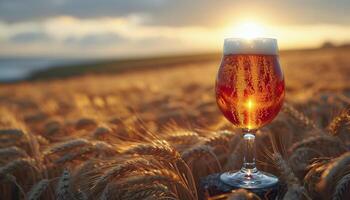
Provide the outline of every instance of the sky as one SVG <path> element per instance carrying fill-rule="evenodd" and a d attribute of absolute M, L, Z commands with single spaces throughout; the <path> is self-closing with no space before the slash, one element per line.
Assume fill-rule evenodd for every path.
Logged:
<path fill-rule="evenodd" d="M 265 1 L 231 0 L 0 0 L 0 56 L 31 56 L 64 57 L 132 57 L 163 54 L 183 54 L 195 52 L 202 52 L 221 51 L 224 37 L 272 37 L 277 38 L 280 49 L 303 48 L 311 48 L 320 46 L 324 41 L 331 41 L 336 44 L 350 42 L 350 13 L 350 0 L 306 0 Z"/>

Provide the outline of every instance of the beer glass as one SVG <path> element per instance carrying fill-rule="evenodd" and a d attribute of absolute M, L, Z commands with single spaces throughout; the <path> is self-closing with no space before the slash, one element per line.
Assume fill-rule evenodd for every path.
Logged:
<path fill-rule="evenodd" d="M 244 153 L 243 166 L 239 171 L 223 173 L 220 178 L 223 182 L 234 187 L 241 188 L 255 189 L 268 187 L 278 183 L 277 177 L 265 172 L 260 171 L 256 168 L 255 159 L 255 134 L 257 129 L 271 122 L 276 116 L 282 107 L 285 91 L 284 77 L 279 62 L 277 40 L 270 38 L 243 39 L 239 38 L 226 38 L 224 42 L 223 56 L 216 80 L 216 97 L 218 106 L 224 115 L 234 126 L 242 129 L 244 146 Z"/>

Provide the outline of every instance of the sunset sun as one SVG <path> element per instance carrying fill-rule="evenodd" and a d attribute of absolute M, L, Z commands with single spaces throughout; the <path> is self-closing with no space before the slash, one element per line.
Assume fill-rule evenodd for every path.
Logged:
<path fill-rule="evenodd" d="M 212 200 L 216 199 L 293 200 L 350 200 L 350 11 L 350 0 L 320 1 L 299 1 L 223 0 L 219 1 L 113 0 L 0 0 L 0 200 L 117 200 Z"/>
<path fill-rule="evenodd" d="M 262 37 L 266 34 L 266 30 L 265 32 L 266 27 L 262 24 L 254 21 L 243 21 L 232 25 L 227 29 L 226 34 L 228 34 L 228 37 L 235 37 L 251 39 L 251 38 Z"/>

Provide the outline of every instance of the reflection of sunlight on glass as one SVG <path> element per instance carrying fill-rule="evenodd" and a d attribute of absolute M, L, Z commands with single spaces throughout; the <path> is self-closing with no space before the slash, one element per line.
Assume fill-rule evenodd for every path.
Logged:
<path fill-rule="evenodd" d="M 253 101 L 250 97 L 245 104 L 246 108 L 247 106 L 248 112 L 248 129 L 251 129 L 252 128 L 251 119 L 252 112 L 254 112 L 254 108 L 255 106 L 254 99 Z"/>
<path fill-rule="evenodd" d="M 254 105 L 254 101 L 252 99 L 248 99 L 247 103 L 246 104 L 247 107 L 249 112 L 253 109 Z"/>
<path fill-rule="evenodd" d="M 259 37 L 263 37 L 265 33 L 263 26 L 257 23 L 250 21 L 245 21 L 247 22 L 243 22 L 236 24 L 229 28 L 228 33 L 230 38 L 231 36 L 236 37 L 245 38 L 249 39 Z"/>

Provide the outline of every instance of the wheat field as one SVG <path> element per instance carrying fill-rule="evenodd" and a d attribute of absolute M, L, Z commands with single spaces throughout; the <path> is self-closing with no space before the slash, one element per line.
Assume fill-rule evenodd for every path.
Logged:
<path fill-rule="evenodd" d="M 187 62 L 170 67 L 160 67 L 113 74 L 87 74 L 69 78 L 0 85 L 0 189 L 1 199 L 57 199 L 61 200 L 76 199 L 182 199 L 194 200 L 202 196 L 209 198 L 207 193 L 200 195 L 200 178 L 211 174 L 237 169 L 242 165 L 242 155 L 241 134 L 219 112 L 215 102 L 214 87 L 216 73 L 220 60 L 213 59 L 208 61 L 195 63 Z M 283 52 L 280 57 L 286 81 L 287 90 L 285 103 L 278 117 L 270 124 L 257 132 L 257 164 L 259 169 L 275 174 L 288 188 L 279 196 L 285 200 L 304 199 L 331 199 L 338 200 L 350 198 L 350 138 L 349 134 L 350 110 L 350 49 L 335 49 L 306 50 Z M 248 191 L 241 189 L 226 195 L 229 200 L 260 198 Z"/>

